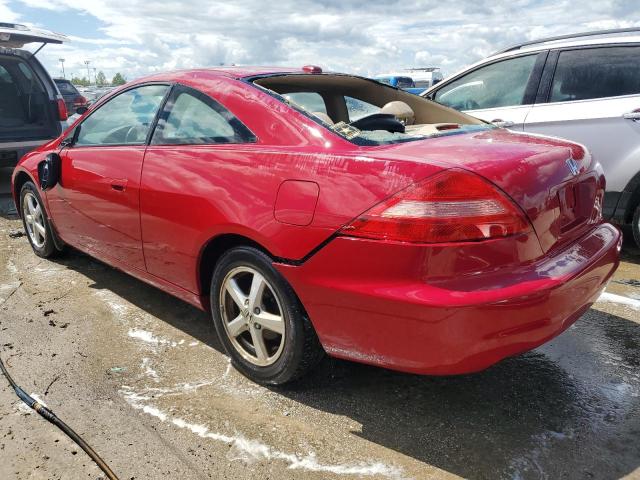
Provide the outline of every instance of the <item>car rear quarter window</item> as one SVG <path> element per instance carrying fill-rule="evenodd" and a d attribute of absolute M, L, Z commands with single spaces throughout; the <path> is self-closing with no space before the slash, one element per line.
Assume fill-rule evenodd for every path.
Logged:
<path fill-rule="evenodd" d="M 316 112 L 327 114 L 327 110 L 325 102 L 322 96 L 316 92 L 292 92 L 282 95 L 286 100 L 294 103 L 298 106 L 311 113 Z"/>
<path fill-rule="evenodd" d="M 158 109 L 169 87 L 165 85 L 146 85 L 126 91 L 109 100 L 81 123 L 75 144 L 81 146 L 120 145 L 135 145 L 144 144 Z"/>
<path fill-rule="evenodd" d="M 551 89 L 550 102 L 559 102 L 592 99 L 636 94 L 640 94 L 640 47 L 603 47 L 564 51 L 559 54 L 558 61 Z"/>
<path fill-rule="evenodd" d="M 165 110 L 160 118 L 152 139 L 152 145 L 186 145 L 232 143 L 245 143 L 255 141 L 255 136 L 229 111 L 213 99 L 197 91 L 184 87 L 179 87 L 166 104 Z"/>
<path fill-rule="evenodd" d="M 0 83 L 13 83 L 13 81 L 9 73 L 5 68 L 0 65 Z"/>
<path fill-rule="evenodd" d="M 528 84 L 539 54 L 533 54 L 504 60 L 480 67 L 440 88 L 435 94 L 434 100 L 439 103 L 460 110 L 471 110 L 497 108 L 523 105 Z"/>

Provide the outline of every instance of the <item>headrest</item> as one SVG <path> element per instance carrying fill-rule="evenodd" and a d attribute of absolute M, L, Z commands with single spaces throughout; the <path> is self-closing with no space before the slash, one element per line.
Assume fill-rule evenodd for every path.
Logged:
<path fill-rule="evenodd" d="M 393 101 L 384 105 L 379 113 L 390 114 L 395 116 L 399 121 L 405 125 L 413 125 L 415 118 L 415 114 L 411 107 L 404 102 L 400 101 Z"/>

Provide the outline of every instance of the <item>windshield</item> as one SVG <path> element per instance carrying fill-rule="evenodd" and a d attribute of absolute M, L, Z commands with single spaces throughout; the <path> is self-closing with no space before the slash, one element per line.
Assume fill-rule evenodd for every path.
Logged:
<path fill-rule="evenodd" d="M 472 130 L 494 128 L 482 121 L 407 92 L 391 87 L 380 82 L 383 77 L 379 77 L 374 80 L 342 74 L 278 74 L 253 79 L 253 83 L 314 121 L 353 143 L 368 146 L 411 141 L 437 136 L 468 132 Z"/>

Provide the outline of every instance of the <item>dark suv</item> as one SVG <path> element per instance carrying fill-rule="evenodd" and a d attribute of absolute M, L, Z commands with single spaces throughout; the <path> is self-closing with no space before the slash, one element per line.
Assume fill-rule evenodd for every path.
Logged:
<path fill-rule="evenodd" d="M 42 144 L 59 136 L 66 125 L 67 111 L 64 101 L 49 74 L 31 52 L 21 49 L 25 44 L 34 42 L 47 43 L 61 43 L 67 38 L 55 33 L 32 29 L 18 24 L 0 23 L 0 167 L 14 166 L 22 155 Z"/>
<path fill-rule="evenodd" d="M 54 81 L 60 93 L 64 99 L 67 110 L 69 114 L 73 114 L 79 108 L 88 106 L 88 101 L 84 96 L 83 97 L 70 80 L 62 78 L 56 78 Z"/>

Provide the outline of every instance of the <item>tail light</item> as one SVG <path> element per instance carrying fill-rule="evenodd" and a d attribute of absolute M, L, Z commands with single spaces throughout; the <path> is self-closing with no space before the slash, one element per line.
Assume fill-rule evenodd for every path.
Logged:
<path fill-rule="evenodd" d="M 68 114 L 66 106 L 64 100 L 58 97 L 57 102 L 58 118 L 60 121 L 64 121 L 68 119 Z"/>
<path fill-rule="evenodd" d="M 74 102 L 73 103 L 74 107 L 78 107 L 86 105 L 87 101 L 86 98 L 80 95 L 79 95 L 74 98 Z"/>
<path fill-rule="evenodd" d="M 475 174 L 460 169 L 450 169 L 413 185 L 378 204 L 341 230 L 346 235 L 366 238 L 421 243 L 437 243 L 475 241 L 504 237 L 531 231 L 532 227 L 522 211 L 504 194 L 493 185 Z"/>

